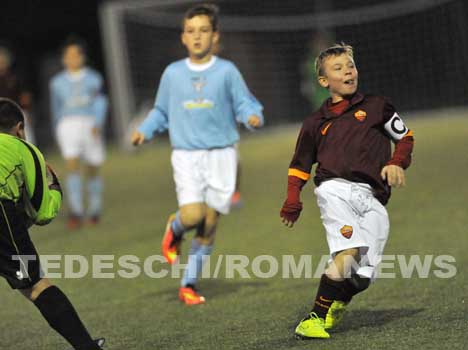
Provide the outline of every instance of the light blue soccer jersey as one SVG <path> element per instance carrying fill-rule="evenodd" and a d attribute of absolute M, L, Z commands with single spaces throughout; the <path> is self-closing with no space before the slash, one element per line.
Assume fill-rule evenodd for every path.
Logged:
<path fill-rule="evenodd" d="M 97 72 L 89 68 L 83 68 L 82 70 L 73 75 L 66 71 L 59 73 L 53 77 L 50 84 L 51 106 L 51 110 L 55 125 L 60 120 L 69 116 L 88 116 L 95 119 L 97 126 L 102 127 L 105 121 L 108 103 L 106 98 L 102 91 L 103 81 L 101 75 Z"/>
<path fill-rule="evenodd" d="M 145 139 L 151 139 L 155 133 L 161 133 L 168 129 L 173 148 L 190 150 L 220 148 L 228 147 L 238 142 L 239 138 L 237 127 L 237 122 L 243 123 L 250 129 L 247 123 L 249 116 L 256 115 L 260 117 L 263 125 L 262 106 L 248 89 L 239 71 L 232 62 L 214 56 L 210 63 L 200 67 L 192 64 L 186 59 L 175 62 L 168 66 L 162 75 L 156 98 L 154 107 L 140 126 L 138 130 L 145 135 Z"/>

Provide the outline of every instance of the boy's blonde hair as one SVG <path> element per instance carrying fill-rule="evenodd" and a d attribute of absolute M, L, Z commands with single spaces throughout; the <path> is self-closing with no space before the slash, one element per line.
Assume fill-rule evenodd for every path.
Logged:
<path fill-rule="evenodd" d="M 342 42 L 340 44 L 336 44 L 324 50 L 319 54 L 315 60 L 315 68 L 317 76 L 324 76 L 323 65 L 324 61 L 329 57 L 334 56 L 338 56 L 344 54 L 346 54 L 353 58 L 353 47 Z"/>

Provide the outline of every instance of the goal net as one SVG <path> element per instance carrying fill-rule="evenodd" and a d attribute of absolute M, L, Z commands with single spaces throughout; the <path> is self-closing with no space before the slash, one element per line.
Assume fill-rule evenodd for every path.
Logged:
<path fill-rule="evenodd" d="M 315 109 L 326 96 L 326 92 L 316 85 L 312 62 L 321 49 L 335 42 L 344 42 L 354 47 L 361 91 L 389 96 L 400 110 L 421 110 L 465 105 L 468 101 L 468 42 L 467 7 L 462 0 L 359 0 L 337 1 L 326 0 L 306 1 L 291 0 L 287 1 L 274 0 L 264 1 L 231 0 L 215 2 L 220 6 L 220 22 L 221 42 L 219 55 L 233 61 L 242 73 L 249 87 L 265 107 L 264 111 L 269 125 L 301 120 Z M 152 106 L 161 75 L 166 66 L 176 60 L 186 57 L 185 49 L 180 42 L 181 22 L 184 13 L 195 1 L 167 0 L 131 0 L 105 3 L 101 9 L 101 23 L 105 48 L 107 72 L 112 100 L 113 122 L 119 138 L 123 143 L 129 130 Z"/>

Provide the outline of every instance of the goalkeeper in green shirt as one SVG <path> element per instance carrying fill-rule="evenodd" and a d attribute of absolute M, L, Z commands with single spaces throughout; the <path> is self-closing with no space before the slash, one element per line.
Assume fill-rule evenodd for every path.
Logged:
<path fill-rule="evenodd" d="M 104 339 L 93 340 L 87 331 L 71 303 L 62 291 L 47 279 L 43 278 L 38 254 L 29 236 L 28 227 L 34 224 L 41 225 L 47 225 L 58 213 L 62 200 L 62 193 L 60 185 L 54 172 L 45 162 L 44 157 L 38 149 L 24 140 L 24 115 L 19 106 L 11 100 L 4 98 L 0 98 L 0 255 L 0 276 L 4 277 L 13 289 L 17 289 L 37 307 L 50 326 L 66 339 L 76 350 L 100 350 Z"/>

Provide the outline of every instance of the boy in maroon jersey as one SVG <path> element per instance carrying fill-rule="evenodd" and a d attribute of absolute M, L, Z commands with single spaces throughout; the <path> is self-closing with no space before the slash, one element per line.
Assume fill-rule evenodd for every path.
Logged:
<path fill-rule="evenodd" d="M 347 305 L 354 295 L 366 289 L 375 277 L 375 268 L 379 264 L 389 232 L 388 214 L 384 206 L 389 199 L 391 187 L 399 187 L 405 184 L 404 170 L 410 165 L 413 145 L 413 134 L 404 124 L 389 100 L 382 96 L 364 95 L 358 92 L 358 73 L 354 62 L 352 46 L 337 44 L 321 52 L 315 62 L 319 84 L 328 90 L 331 97 L 310 117 L 305 120 L 299 134 L 294 155 L 288 171 L 288 194 L 280 213 L 283 223 L 289 227 L 293 226 L 301 211 L 300 191 L 310 177 L 311 168 L 314 163 L 318 163 L 314 179 L 316 195 L 330 250 L 331 261 L 321 279 L 313 308 L 307 317 L 300 322 L 295 331 L 297 335 L 307 338 L 330 338 L 327 329 L 333 328 L 341 319 Z M 391 140 L 397 145 L 391 155 Z"/>

